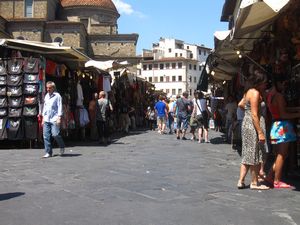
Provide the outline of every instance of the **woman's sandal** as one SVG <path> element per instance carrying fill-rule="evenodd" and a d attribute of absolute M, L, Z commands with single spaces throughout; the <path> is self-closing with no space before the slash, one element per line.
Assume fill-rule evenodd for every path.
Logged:
<path fill-rule="evenodd" d="M 275 181 L 273 185 L 274 187 L 274 188 L 278 189 L 283 188 L 292 188 L 294 187 L 286 183 L 280 181 L 276 183 Z"/>
<path fill-rule="evenodd" d="M 260 185 L 254 184 L 250 184 L 250 189 L 253 190 L 269 190 L 270 188 L 268 186 L 261 184 Z"/>
<path fill-rule="evenodd" d="M 237 187 L 239 189 L 245 189 L 246 186 L 244 182 L 238 182 Z"/>
<path fill-rule="evenodd" d="M 265 173 L 261 174 L 258 174 L 258 182 L 262 182 L 266 180 L 267 177 Z"/>

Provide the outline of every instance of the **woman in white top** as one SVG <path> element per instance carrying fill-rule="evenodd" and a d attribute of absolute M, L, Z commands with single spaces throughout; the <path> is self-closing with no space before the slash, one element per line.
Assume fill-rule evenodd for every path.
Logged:
<path fill-rule="evenodd" d="M 198 96 L 194 102 L 194 106 L 193 115 L 197 115 L 195 117 L 197 118 L 198 122 L 198 131 L 199 143 L 202 143 L 202 130 L 204 130 L 204 139 L 205 143 L 209 143 L 208 136 L 208 124 L 209 116 L 207 104 L 206 99 L 202 97 L 204 97 L 202 92 L 200 91 L 198 94 Z"/>

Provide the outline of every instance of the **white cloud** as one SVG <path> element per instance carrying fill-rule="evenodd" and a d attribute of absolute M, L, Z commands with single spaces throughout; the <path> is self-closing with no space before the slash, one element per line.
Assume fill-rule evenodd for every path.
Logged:
<path fill-rule="evenodd" d="M 122 0 L 112 0 L 115 5 L 117 9 L 120 14 L 130 15 L 134 15 L 140 18 L 144 18 L 147 16 L 141 12 L 137 11 L 134 10 L 132 6 L 133 5 L 131 5 L 127 3 Z"/>
<path fill-rule="evenodd" d="M 123 0 L 113 0 L 114 3 L 120 14 L 125 14 L 130 15 L 134 13 L 134 11 L 131 5 L 122 1 Z"/>

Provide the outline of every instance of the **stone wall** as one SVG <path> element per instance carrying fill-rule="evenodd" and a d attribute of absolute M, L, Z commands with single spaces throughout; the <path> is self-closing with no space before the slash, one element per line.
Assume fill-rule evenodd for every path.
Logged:
<path fill-rule="evenodd" d="M 95 34 L 108 35 L 117 34 L 117 27 L 112 25 L 92 25 L 90 28 L 90 34 Z"/>
<path fill-rule="evenodd" d="M 103 42 L 97 43 L 97 42 L 91 45 L 94 55 L 103 55 L 115 57 L 132 57 L 136 55 L 136 45 L 135 47 L 134 43 L 125 43 L 111 42 L 113 43 L 107 42 Z"/>

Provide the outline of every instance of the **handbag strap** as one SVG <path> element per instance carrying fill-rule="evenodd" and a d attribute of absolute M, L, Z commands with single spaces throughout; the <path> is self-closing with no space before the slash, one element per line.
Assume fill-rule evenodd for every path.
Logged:
<path fill-rule="evenodd" d="M 197 99 L 195 99 L 196 105 L 197 103 L 198 109 L 200 110 L 200 114 L 201 112 L 202 114 L 201 103 L 199 107 L 198 100 Z M 199 100 L 200 101 L 200 98 Z"/>

